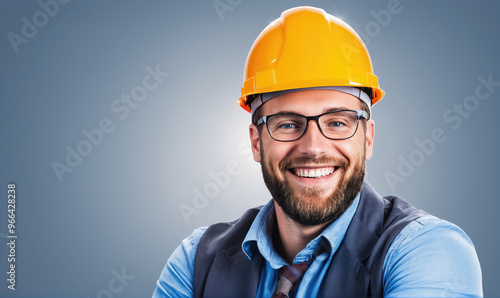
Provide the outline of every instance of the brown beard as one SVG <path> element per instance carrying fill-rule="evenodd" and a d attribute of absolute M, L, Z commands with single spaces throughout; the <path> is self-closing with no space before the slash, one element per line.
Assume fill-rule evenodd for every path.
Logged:
<path fill-rule="evenodd" d="M 329 157 L 312 158 L 308 157 L 303 157 L 292 160 L 284 160 L 279 163 L 279 170 L 283 175 L 285 181 L 280 181 L 270 168 L 264 156 L 261 152 L 263 178 L 273 198 L 287 215 L 293 220 L 305 226 L 312 226 L 334 221 L 344 213 L 352 203 L 357 195 L 361 190 L 364 179 L 365 171 L 365 165 L 364 154 L 359 158 L 360 162 L 354 165 L 350 176 L 346 178 L 346 174 L 349 164 L 347 160 Z M 312 187 L 307 189 L 304 194 L 299 194 L 294 191 L 291 186 L 285 175 L 285 171 L 289 171 L 292 164 L 296 167 L 299 165 L 314 164 L 333 164 L 338 165 L 336 171 L 341 170 L 341 176 L 335 191 L 328 197 L 325 204 L 318 204 L 317 198 L 322 189 Z"/>

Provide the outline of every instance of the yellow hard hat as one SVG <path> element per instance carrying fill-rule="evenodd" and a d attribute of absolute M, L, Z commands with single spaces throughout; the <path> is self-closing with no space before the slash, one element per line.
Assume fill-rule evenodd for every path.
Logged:
<path fill-rule="evenodd" d="M 385 93 L 379 88 L 378 79 L 374 74 L 369 54 L 362 40 L 352 28 L 344 22 L 320 9 L 312 7 L 296 7 L 284 11 L 281 16 L 266 27 L 256 39 L 248 55 L 245 68 L 244 82 L 238 104 L 250 113 L 249 96 L 264 93 L 293 89 L 326 86 L 346 86 L 371 88 L 372 105 L 379 101 Z"/>

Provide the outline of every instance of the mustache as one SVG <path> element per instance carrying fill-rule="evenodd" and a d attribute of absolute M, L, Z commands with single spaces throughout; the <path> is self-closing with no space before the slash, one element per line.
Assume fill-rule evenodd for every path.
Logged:
<path fill-rule="evenodd" d="M 293 167 L 297 167 L 307 165 L 317 164 L 318 165 L 334 165 L 339 168 L 346 169 L 348 165 L 348 161 L 344 158 L 328 156 L 322 156 L 315 158 L 307 156 L 302 156 L 296 158 L 290 159 L 286 159 L 282 160 L 279 164 L 279 170 L 283 171 L 287 170 Z"/>

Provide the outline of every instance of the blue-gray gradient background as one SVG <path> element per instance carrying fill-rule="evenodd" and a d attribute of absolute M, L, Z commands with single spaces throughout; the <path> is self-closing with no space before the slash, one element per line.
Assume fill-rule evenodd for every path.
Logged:
<path fill-rule="evenodd" d="M 500 34 L 499 3 L 495 1 L 352 1 L 262 1 L 239 0 L 201 1 L 73 1 L 55 6 L 51 0 L 33 1 L 1 0 L 0 5 L 1 144 L 0 201 L 0 297 L 146 297 L 152 294 L 157 278 L 173 250 L 195 227 L 236 219 L 247 208 L 265 203 L 271 198 L 261 178 L 260 166 L 252 160 L 248 144 L 249 115 L 237 106 L 247 52 L 260 31 L 285 9 L 300 5 L 317 6 L 342 19 L 361 32 L 370 52 L 375 72 L 387 96 L 373 108 L 376 130 L 374 155 L 367 165 L 367 179 L 381 195 L 398 194 L 420 208 L 460 226 L 473 240 L 481 262 L 485 296 L 500 296 L 498 278 L 500 235 L 498 214 L 500 203 L 497 192 L 500 136 L 498 132 L 500 86 L 481 87 L 480 77 L 500 83 Z M 7 289 L 7 183 L 16 183 L 17 201 L 16 292 Z M 428 145 L 435 129 L 444 134 L 445 142 Z M 140 102 L 133 101 L 128 106 L 120 100 L 133 92 Z M 148 68 L 162 72 L 157 81 L 149 75 Z M 79 149 L 85 156 L 67 158 L 70 151 Z M 469 107 L 461 114 L 454 111 L 454 104 Z M 58 178 L 52 166 L 65 165 Z M 102 121 L 108 133 L 95 133 Z M 94 131 L 94 144 L 83 134 Z M 14 33 L 19 37 L 14 45 L 9 39 Z M 474 99 L 477 87 L 483 100 Z M 144 77 L 150 90 L 142 88 Z M 127 275 L 119 281 L 115 275 Z M 421 150 L 418 143 L 428 144 Z"/>

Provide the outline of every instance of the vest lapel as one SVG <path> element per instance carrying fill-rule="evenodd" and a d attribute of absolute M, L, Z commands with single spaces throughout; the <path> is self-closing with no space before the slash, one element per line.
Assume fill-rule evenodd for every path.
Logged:
<path fill-rule="evenodd" d="M 346 245 L 341 245 L 338 249 L 326 274 L 323 281 L 323 285 L 319 294 L 319 297 L 367 297 L 368 295 L 370 275 L 365 268 L 345 246 Z"/>
<path fill-rule="evenodd" d="M 362 297 L 371 296 L 370 289 L 370 273 L 364 265 L 364 261 L 368 259 L 373 248 L 378 239 L 383 227 L 384 204 L 382 199 L 373 189 L 369 184 L 364 183 L 361 193 L 359 206 L 350 224 L 342 242 L 334 256 L 331 264 L 324 279 L 323 288 L 319 295 L 322 297 Z"/>

